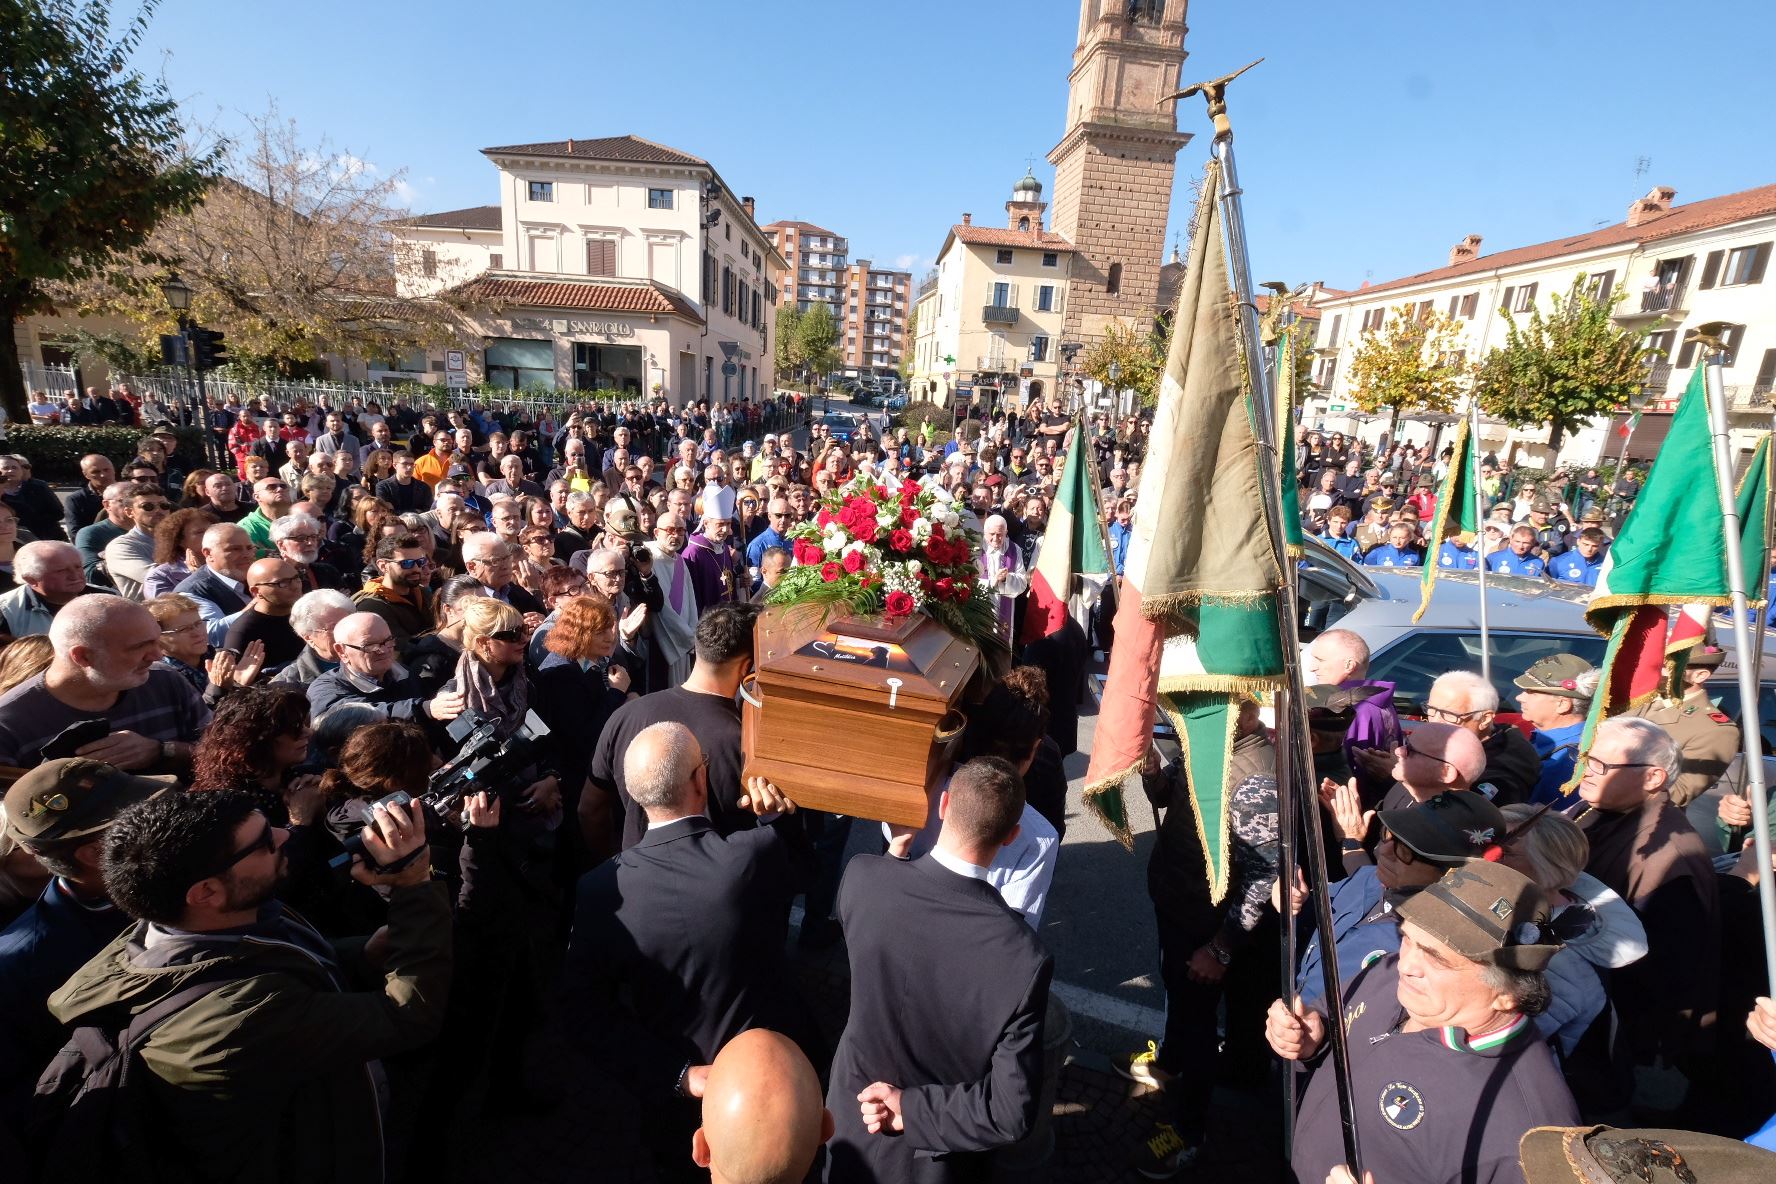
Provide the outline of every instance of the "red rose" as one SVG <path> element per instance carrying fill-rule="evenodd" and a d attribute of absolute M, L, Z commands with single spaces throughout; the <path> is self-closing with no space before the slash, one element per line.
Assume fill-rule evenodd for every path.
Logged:
<path fill-rule="evenodd" d="M 910 526 L 920 518 L 917 508 L 910 502 L 906 502 L 900 512 L 899 521 L 904 526 Z"/>
<path fill-rule="evenodd" d="M 822 562 L 824 558 L 824 550 L 820 545 L 804 540 L 796 540 L 794 544 L 794 557 L 797 563 L 803 565 L 813 565 Z"/>
<path fill-rule="evenodd" d="M 903 617 L 914 611 L 915 603 L 910 593 L 903 591 L 893 591 L 888 593 L 885 602 L 885 614 L 892 618 Z"/>
<path fill-rule="evenodd" d="M 956 599 L 963 602 L 970 600 L 973 593 L 973 587 L 970 582 L 964 581 L 956 586 L 955 591 Z"/>
<path fill-rule="evenodd" d="M 935 581 L 934 592 L 938 599 L 950 599 L 954 591 L 954 581 L 949 577 L 944 577 Z"/>
<path fill-rule="evenodd" d="M 841 561 L 842 568 L 848 573 L 855 574 L 862 570 L 865 562 L 863 553 L 859 551 L 852 551 L 845 554 Z"/>
<path fill-rule="evenodd" d="M 875 485 L 874 490 L 876 498 L 885 499 L 889 496 L 887 488 L 883 485 Z"/>
<path fill-rule="evenodd" d="M 892 531 L 888 539 L 889 547 L 894 551 L 903 553 L 911 550 L 915 544 L 910 531 L 903 528 Z"/>
<path fill-rule="evenodd" d="M 816 518 L 816 525 L 823 530 L 834 519 L 829 510 L 823 508 L 818 511 Z"/>
<path fill-rule="evenodd" d="M 944 530 L 941 524 L 933 523 L 931 530 L 930 539 L 935 542 L 941 543 L 945 541 L 946 537 Z"/>
<path fill-rule="evenodd" d="M 841 569 L 839 563 L 828 561 L 821 565 L 821 574 L 824 582 L 835 582 L 841 577 Z"/>

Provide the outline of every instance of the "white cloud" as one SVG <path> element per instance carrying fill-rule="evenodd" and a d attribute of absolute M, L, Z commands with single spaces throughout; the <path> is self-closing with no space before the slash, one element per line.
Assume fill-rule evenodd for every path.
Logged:
<path fill-rule="evenodd" d="M 894 264 L 895 270 L 910 271 L 917 270 L 921 260 L 921 256 L 911 253 L 898 255 L 895 259 Z"/>
<path fill-rule="evenodd" d="M 394 186 L 395 192 L 402 201 L 412 203 L 419 195 L 416 187 L 404 180 L 397 180 Z"/>
<path fill-rule="evenodd" d="M 379 171 L 373 163 L 346 152 L 341 152 L 334 157 L 332 163 L 335 169 L 344 176 L 348 177 L 355 176 L 361 173 L 374 174 Z"/>

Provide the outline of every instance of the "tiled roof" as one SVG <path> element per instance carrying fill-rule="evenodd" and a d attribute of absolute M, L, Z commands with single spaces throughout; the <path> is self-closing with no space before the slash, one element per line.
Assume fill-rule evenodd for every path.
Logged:
<path fill-rule="evenodd" d="M 1617 245 L 1654 241 L 1723 226 L 1748 219 L 1776 214 L 1776 184 L 1676 206 L 1631 226 L 1624 222 L 1579 235 L 1488 254 L 1461 263 L 1368 286 L 1347 294 L 1362 299 L 1372 294 L 1507 268 Z"/>
<path fill-rule="evenodd" d="M 707 161 L 662 144 L 631 135 L 501 146 L 483 149 L 484 154 L 566 157 L 578 159 L 651 163 L 707 165 Z"/>
<path fill-rule="evenodd" d="M 962 242 L 975 245 L 981 245 L 1031 248 L 1036 247 L 1063 252 L 1076 251 L 1074 245 L 1063 237 L 1050 231 L 1023 231 L 1007 228 L 996 228 L 966 224 L 955 224 L 950 232 Z"/>
<path fill-rule="evenodd" d="M 602 283 L 570 279 L 525 279 L 495 274 L 479 277 L 455 288 L 453 292 L 459 299 L 536 308 L 616 313 L 638 313 L 679 316 L 701 324 L 703 319 L 694 306 L 678 294 L 654 282 L 634 284 Z"/>
<path fill-rule="evenodd" d="M 496 231 L 502 228 L 501 207 L 496 204 L 415 216 L 397 221 L 395 225 L 417 228 L 492 230 Z"/>
<path fill-rule="evenodd" d="M 778 220 L 760 227 L 765 231 L 787 228 L 791 228 L 802 234 L 813 234 L 838 238 L 844 237 L 835 232 L 812 223 L 794 220 Z"/>

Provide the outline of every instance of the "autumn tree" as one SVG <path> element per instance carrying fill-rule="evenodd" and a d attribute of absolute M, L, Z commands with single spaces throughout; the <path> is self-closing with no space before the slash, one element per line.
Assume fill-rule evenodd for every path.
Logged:
<path fill-rule="evenodd" d="M 1091 344 L 1082 357 L 1080 367 L 1086 375 L 1112 389 L 1134 391 L 1142 406 L 1151 407 L 1155 404 L 1165 364 L 1167 342 L 1158 328 L 1145 330 L 1118 320 L 1112 320 L 1106 326 L 1104 336 Z M 1109 371 L 1112 363 L 1119 365 L 1117 377 L 1112 381 Z"/>
<path fill-rule="evenodd" d="M 796 332 L 797 348 L 802 362 L 809 370 L 809 393 L 813 393 L 815 377 L 831 370 L 837 362 L 838 326 L 831 308 L 824 303 L 816 302 L 799 319 Z"/>
<path fill-rule="evenodd" d="M 1646 330 L 1625 331 L 1613 321 L 1614 307 L 1626 294 L 1620 289 L 1606 302 L 1592 296 L 1588 279 L 1581 273 L 1565 294 L 1552 294 L 1550 311 L 1532 310 L 1526 323 L 1521 323 L 1507 310 L 1501 310 L 1508 324 L 1504 342 L 1476 367 L 1475 386 L 1482 410 L 1515 428 L 1549 425 L 1549 447 L 1557 453 L 1565 436 L 1593 418 L 1623 409 L 1645 384 L 1649 364 L 1659 351 L 1644 345 Z"/>
<path fill-rule="evenodd" d="M 0 10 L 0 176 L 7 180 L 0 188 L 0 322 L 10 329 L 0 335 L 0 403 L 14 422 L 29 422 L 16 339 L 9 327 L 26 316 L 53 306 L 53 287 L 103 274 L 122 257 L 139 252 L 165 218 L 194 204 L 208 187 L 218 162 L 218 150 L 189 151 L 177 107 L 163 81 L 146 79 L 131 63 L 159 0 L 143 0 L 134 18 L 114 34 L 108 0 L 10 0 Z"/>
<path fill-rule="evenodd" d="M 397 292 L 398 274 L 423 275 L 419 246 L 397 242 L 390 230 L 407 212 L 400 206 L 401 173 L 386 171 L 323 140 L 305 143 L 296 126 L 273 110 L 252 120 L 248 140 L 223 158 L 223 175 L 199 203 L 162 221 L 139 259 L 69 290 L 80 312 L 121 316 L 136 324 L 144 342 L 172 326 L 158 283 L 171 269 L 193 289 L 191 317 L 227 334 L 231 354 L 242 364 L 288 373 L 311 369 L 325 355 L 390 361 L 417 348 L 457 344 L 465 333 L 458 315 L 464 308 L 447 287 L 470 276 L 441 276 L 447 291 L 418 299 Z"/>
<path fill-rule="evenodd" d="M 1364 332 L 1348 372 L 1353 400 L 1365 414 L 1390 413 L 1389 439 L 1397 439 L 1399 418 L 1407 412 L 1451 413 L 1466 385 L 1470 372 L 1461 347 L 1464 331 L 1462 323 L 1425 306 L 1408 302 L 1391 309 L 1381 327 Z"/>

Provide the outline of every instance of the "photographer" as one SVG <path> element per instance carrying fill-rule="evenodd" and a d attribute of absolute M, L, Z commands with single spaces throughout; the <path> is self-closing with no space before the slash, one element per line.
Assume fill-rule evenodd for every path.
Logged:
<path fill-rule="evenodd" d="M 106 835 L 102 864 L 110 896 L 136 922 L 50 997 L 50 1012 L 64 1024 L 118 1033 L 134 1015 L 198 984 L 213 986 L 156 1027 L 139 1049 L 141 1073 L 128 1088 L 146 1090 L 159 1116 L 154 1128 L 156 1159 L 207 1179 L 283 1181 L 380 1179 L 383 1152 L 377 1096 L 369 1062 L 422 1044 L 436 1033 L 444 1015 L 452 962 L 450 915 L 443 891 L 432 884 L 423 818 L 402 806 L 379 809 L 362 834 L 367 859 L 351 869 L 358 883 L 389 889 L 388 922 L 380 969 L 367 962 L 363 943 L 333 945 L 277 899 L 286 832 L 270 824 L 246 794 L 224 791 L 206 794 L 164 794 L 123 811 Z M 78 1174 L 69 1159 L 100 1150 L 63 1141 L 52 1149 L 52 1172 Z"/>
<path fill-rule="evenodd" d="M 522 617 L 514 606 L 488 597 L 472 597 L 461 603 L 463 649 L 453 676 L 440 693 L 461 696 L 465 711 L 497 723 L 495 733 L 501 740 L 511 737 L 524 723 L 532 696 L 525 664 L 526 638 Z M 562 799 L 561 784 L 552 767 L 537 771 L 514 804 L 523 814 L 539 816 L 551 830 L 559 823 Z"/>

